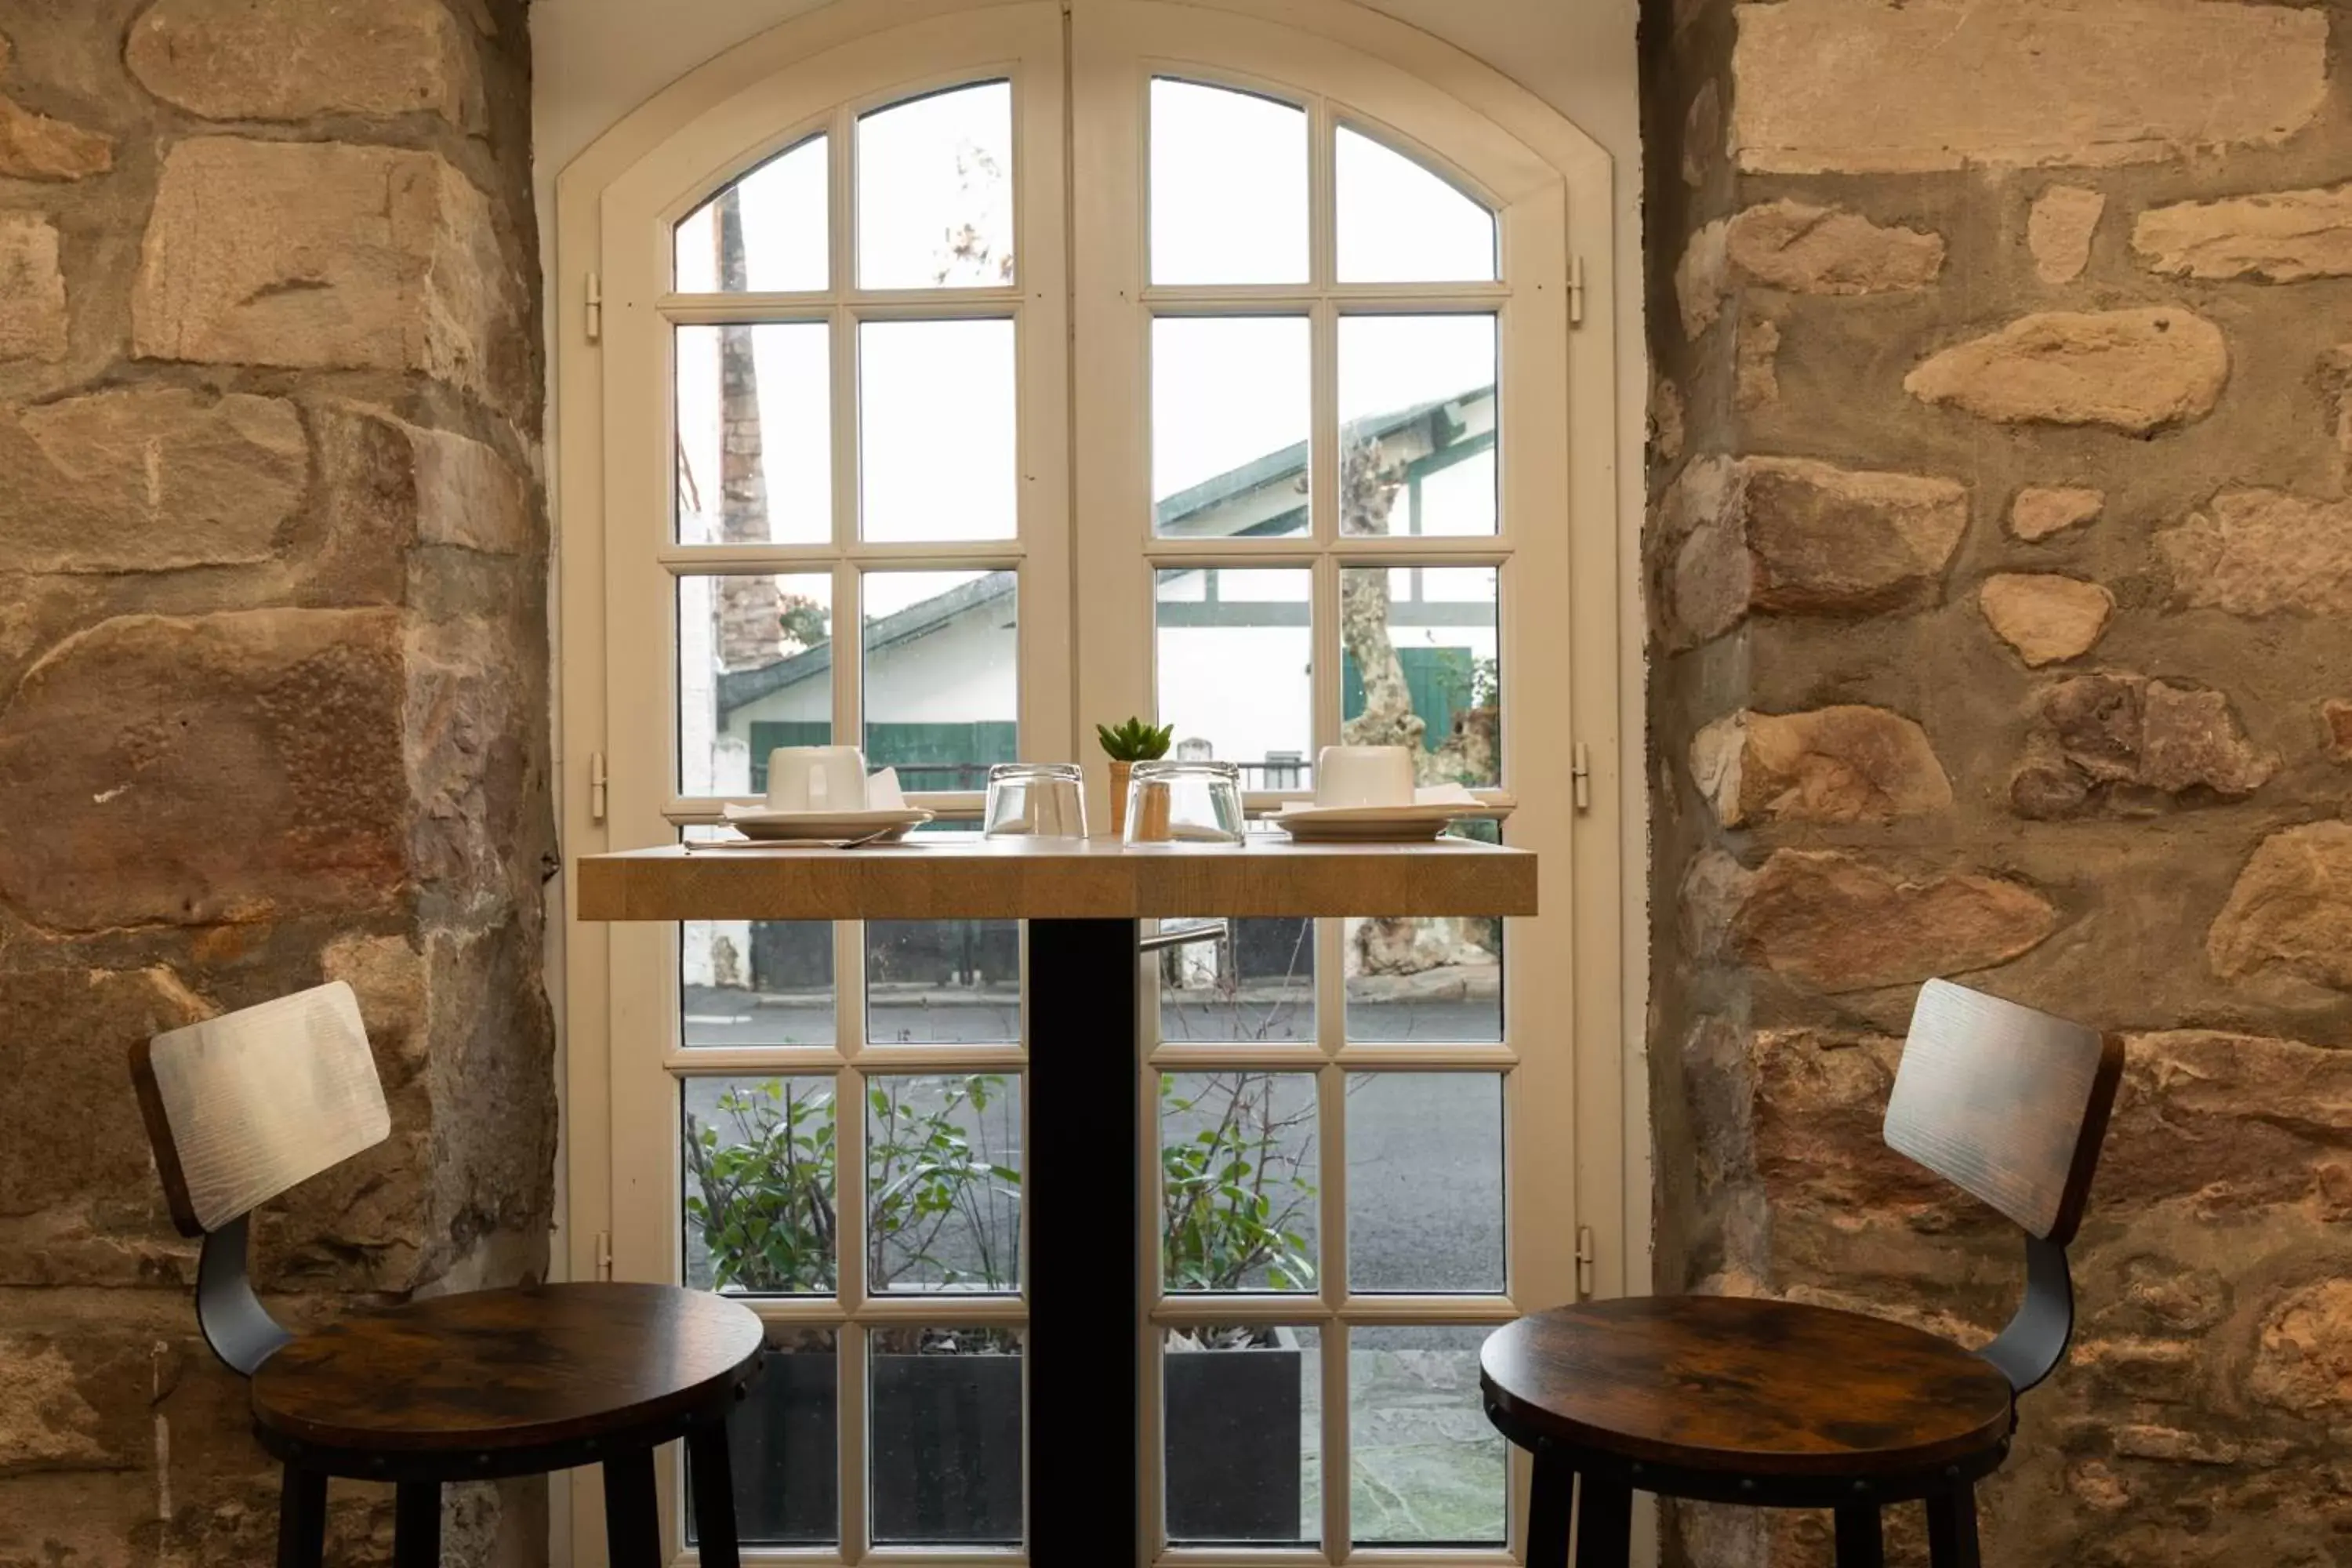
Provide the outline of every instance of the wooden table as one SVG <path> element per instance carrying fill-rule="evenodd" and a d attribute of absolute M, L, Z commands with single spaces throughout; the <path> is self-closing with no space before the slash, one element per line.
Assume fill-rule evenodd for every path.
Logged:
<path fill-rule="evenodd" d="M 1140 920 L 1174 917 L 1524 916 L 1537 913 L 1537 863 L 1533 853 L 1454 839 L 1412 845 L 1122 846 L 1115 841 L 941 837 L 850 850 L 675 847 L 583 857 L 577 868 L 579 918 L 593 921 L 774 921 L 1017 919 L 1028 921 L 1028 1139 L 1023 1198 L 1029 1223 L 1029 1561 L 1042 1568 L 1102 1564 L 1105 1542 L 1138 1539 L 1139 1247 L 1139 1079 L 1149 1040 L 1106 1051 L 1106 1021 L 1141 1017 Z"/>

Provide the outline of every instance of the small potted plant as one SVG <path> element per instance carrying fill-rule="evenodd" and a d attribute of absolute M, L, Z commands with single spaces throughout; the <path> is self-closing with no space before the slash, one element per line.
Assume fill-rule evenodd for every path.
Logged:
<path fill-rule="evenodd" d="M 1097 724 L 1100 744 L 1110 760 L 1110 802 L 1112 835 L 1123 837 L 1130 773 L 1135 762 L 1160 760 L 1167 754 L 1172 737 L 1173 725 L 1155 727 L 1133 716 L 1116 728 Z"/>

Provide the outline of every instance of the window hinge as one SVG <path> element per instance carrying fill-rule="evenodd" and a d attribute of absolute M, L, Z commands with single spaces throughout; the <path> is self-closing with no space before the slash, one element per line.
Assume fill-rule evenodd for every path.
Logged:
<path fill-rule="evenodd" d="M 1580 742 L 1573 745 L 1571 773 L 1573 805 L 1577 811 L 1589 811 L 1591 805 L 1591 782 L 1589 746 Z"/>
<path fill-rule="evenodd" d="M 607 814 L 608 784 L 604 756 L 600 751 L 590 754 L 588 771 L 589 813 L 591 823 L 604 824 Z"/>
<path fill-rule="evenodd" d="M 1594 1233 L 1591 1226 L 1578 1226 L 1576 1232 L 1575 1261 L 1577 1295 L 1580 1300 L 1591 1300 L 1595 1290 L 1596 1253 Z"/>
<path fill-rule="evenodd" d="M 599 1231 L 594 1235 L 594 1278 L 598 1282 L 610 1282 L 614 1277 L 614 1262 L 610 1232 Z"/>
<path fill-rule="evenodd" d="M 601 277 L 596 273 L 591 272 L 586 275 L 585 290 L 585 334 L 590 343 L 601 342 L 604 308 L 601 291 Z"/>
<path fill-rule="evenodd" d="M 1586 285 L 1584 261 L 1581 255 L 1571 257 L 1569 284 L 1569 319 L 1571 325 L 1581 324 L 1584 315 Z"/>

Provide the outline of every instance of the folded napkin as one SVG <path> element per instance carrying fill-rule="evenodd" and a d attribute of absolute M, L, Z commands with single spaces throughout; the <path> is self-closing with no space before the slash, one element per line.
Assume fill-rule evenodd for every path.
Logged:
<path fill-rule="evenodd" d="M 902 810 L 906 808 L 906 802 L 895 767 L 885 767 L 867 778 L 866 808 L 869 810 Z"/>
<path fill-rule="evenodd" d="M 1456 781 L 1416 788 L 1414 802 L 1415 805 L 1458 805 L 1475 806 L 1481 804 L 1473 791 Z"/>

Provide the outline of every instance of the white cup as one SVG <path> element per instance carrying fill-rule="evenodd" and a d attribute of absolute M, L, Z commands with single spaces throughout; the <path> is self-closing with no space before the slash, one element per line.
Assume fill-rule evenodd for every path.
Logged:
<path fill-rule="evenodd" d="M 851 746 L 830 745 L 777 748 L 769 753 L 767 775 L 767 805 L 778 812 L 841 813 L 864 811 L 867 805 L 866 757 L 860 749 Z"/>
<path fill-rule="evenodd" d="M 1411 749 L 1402 746 L 1333 745 L 1320 748 L 1315 777 L 1315 803 L 1319 807 L 1376 807 L 1411 805 L 1414 798 L 1414 766 Z"/>

